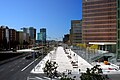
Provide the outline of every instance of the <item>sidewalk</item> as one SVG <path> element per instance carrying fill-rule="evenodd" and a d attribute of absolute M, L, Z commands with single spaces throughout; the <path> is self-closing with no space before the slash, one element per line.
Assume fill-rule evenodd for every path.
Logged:
<path fill-rule="evenodd" d="M 94 67 L 85 60 L 74 52 L 70 49 L 66 49 L 66 52 L 70 54 L 67 54 L 73 58 L 71 60 L 77 63 L 78 63 L 78 70 L 77 70 L 78 72 L 80 68 L 81 72 L 86 72 L 87 67 L 88 68 L 90 68 Z"/>
<path fill-rule="evenodd" d="M 76 76 L 76 78 L 78 78 L 77 80 L 81 79 L 78 77 L 80 77 L 80 73 L 81 72 L 86 72 L 87 67 L 88 68 L 92 68 L 92 65 L 91 65 L 81 57 L 79 56 L 70 49 L 68 49 L 64 50 L 63 47 L 58 47 L 57 50 L 52 51 L 42 60 L 36 65 L 34 69 L 32 69 L 31 73 L 39 74 L 40 73 L 45 73 L 43 71 L 43 67 L 44 67 L 47 60 L 55 61 L 58 65 L 57 71 L 61 73 L 65 72 L 63 73 L 67 74 L 69 70 L 70 72 L 71 70 L 71 75 L 68 76 L 72 77 Z M 79 68 L 80 70 L 80 72 L 79 73 Z M 67 53 L 68 54 L 65 53 L 66 51 Z M 71 58 L 68 57 L 72 56 L 71 57 Z"/>

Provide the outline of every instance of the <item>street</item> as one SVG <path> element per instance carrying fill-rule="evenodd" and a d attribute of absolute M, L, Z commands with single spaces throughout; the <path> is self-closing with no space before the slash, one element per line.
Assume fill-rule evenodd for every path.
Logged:
<path fill-rule="evenodd" d="M 2 65 L 0 65 L 0 80 L 27 80 L 28 75 L 29 76 L 32 76 L 32 74 L 30 74 L 30 71 L 34 68 L 34 64 L 35 65 L 42 59 L 40 58 L 36 59 L 34 63 L 33 59 L 28 59 L 30 60 L 25 59 L 25 57 L 23 57 L 15 60 Z"/>

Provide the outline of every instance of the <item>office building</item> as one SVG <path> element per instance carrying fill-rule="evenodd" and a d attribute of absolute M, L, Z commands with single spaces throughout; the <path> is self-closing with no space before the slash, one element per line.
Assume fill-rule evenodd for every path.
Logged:
<path fill-rule="evenodd" d="M 70 36 L 70 41 L 71 45 L 75 45 L 81 43 L 82 43 L 82 20 L 72 20 L 71 23 Z"/>
<path fill-rule="evenodd" d="M 12 41 L 16 41 L 16 30 L 14 29 L 9 29 L 9 40 Z"/>
<path fill-rule="evenodd" d="M 32 27 L 29 27 L 29 32 L 30 38 L 34 40 L 35 42 L 36 38 L 36 29 Z"/>
<path fill-rule="evenodd" d="M 0 49 L 5 48 L 7 49 L 8 48 L 9 36 L 9 28 L 6 26 L 0 26 Z"/>
<path fill-rule="evenodd" d="M 9 29 L 9 41 L 10 39 L 9 44 L 9 49 L 15 48 L 16 46 L 16 30 L 14 29 Z"/>
<path fill-rule="evenodd" d="M 22 29 L 24 33 L 28 33 L 30 38 L 30 40 L 31 42 L 29 43 L 34 44 L 35 43 L 36 37 L 36 29 L 32 27 L 27 28 L 23 27 L 25 28 L 20 28 Z"/>
<path fill-rule="evenodd" d="M 116 42 L 116 0 L 82 0 L 82 10 L 83 8 L 82 13 L 83 19 L 82 23 L 83 37 L 83 43 L 90 44 L 95 44 L 99 45 L 100 49 L 105 50 L 110 50 L 114 48 L 113 46 L 115 46 Z"/>
<path fill-rule="evenodd" d="M 26 43 L 30 44 L 29 43 L 29 34 L 22 31 L 17 31 L 16 34 L 16 39 L 19 44 L 18 47 L 18 49 L 25 48 L 27 48 L 26 45 L 27 47 Z M 25 42 L 25 43 L 24 44 L 24 42 Z"/>
<path fill-rule="evenodd" d="M 41 28 L 40 31 L 40 39 L 45 46 L 46 44 L 46 28 Z"/>
<path fill-rule="evenodd" d="M 40 33 L 37 33 L 37 40 L 41 41 L 40 40 Z"/>
<path fill-rule="evenodd" d="M 2 38 L 6 38 L 8 43 L 9 41 L 9 28 L 6 26 L 0 26 L 0 41 L 4 39 Z"/>

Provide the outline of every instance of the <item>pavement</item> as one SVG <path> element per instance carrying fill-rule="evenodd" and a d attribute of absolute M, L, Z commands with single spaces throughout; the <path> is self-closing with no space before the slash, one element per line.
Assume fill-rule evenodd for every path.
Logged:
<path fill-rule="evenodd" d="M 34 67 L 34 65 L 38 64 L 38 63 L 41 59 L 42 58 L 37 59 L 34 61 L 33 59 L 27 60 L 26 61 L 25 57 L 21 57 L 23 58 L 14 59 L 16 60 L 0 65 L 0 80 L 27 80 L 27 77 L 30 76 L 35 75 L 30 73 L 30 72 Z"/>
<path fill-rule="evenodd" d="M 72 77 L 76 76 L 76 79 L 79 80 L 80 80 L 79 76 L 80 78 L 80 73 L 81 72 L 86 72 L 87 67 L 88 68 L 92 68 L 92 65 L 90 64 L 85 60 L 81 57 L 76 54 L 76 53 L 69 49 L 64 50 L 63 47 L 58 47 L 57 50 L 52 51 L 45 57 L 43 57 L 45 58 L 41 60 L 35 67 L 35 68 L 32 69 L 31 73 L 35 74 L 44 73 L 43 71 L 43 67 L 44 67 L 47 60 L 55 61 L 58 65 L 57 71 L 61 73 L 63 73 L 67 74 L 69 70 L 70 72 L 71 70 L 71 74 L 73 75 L 69 75 L 67 76 Z M 80 72 L 79 73 L 79 68 L 80 70 Z M 69 58 L 70 57 L 72 58 Z"/>

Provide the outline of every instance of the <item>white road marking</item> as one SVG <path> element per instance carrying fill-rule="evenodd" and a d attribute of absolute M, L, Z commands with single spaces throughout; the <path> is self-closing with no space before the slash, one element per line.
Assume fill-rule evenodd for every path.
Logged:
<path fill-rule="evenodd" d="M 26 69 L 38 59 L 36 59 L 33 61 L 24 68 L 20 71 L 24 71 Z"/>
<path fill-rule="evenodd" d="M 33 80 L 31 79 L 36 80 L 36 79 L 39 80 L 37 79 L 41 80 L 45 80 L 43 78 L 37 77 L 33 78 L 27 77 L 27 80 Z"/>
<path fill-rule="evenodd" d="M 43 80 L 43 79 L 39 77 L 34 77 L 37 79 Z"/>
<path fill-rule="evenodd" d="M 51 80 L 51 79 L 47 77 L 43 77 L 46 79 Z"/>

